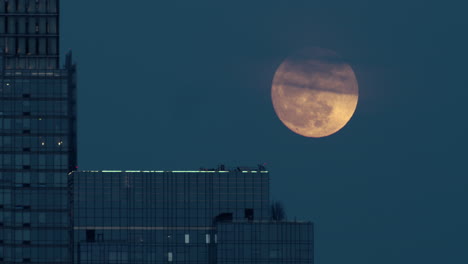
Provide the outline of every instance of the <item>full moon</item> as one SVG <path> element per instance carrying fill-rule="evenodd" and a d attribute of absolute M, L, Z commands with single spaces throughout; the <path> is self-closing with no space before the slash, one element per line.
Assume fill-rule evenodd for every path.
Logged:
<path fill-rule="evenodd" d="M 287 58 L 279 67 L 274 76 L 271 93 L 273 105 L 276 113 L 284 125 L 297 134 L 307 137 L 319 138 L 334 134 L 345 126 L 354 114 L 358 100 L 358 84 L 352 68 L 333 51 L 319 48 L 306 48 Z"/>

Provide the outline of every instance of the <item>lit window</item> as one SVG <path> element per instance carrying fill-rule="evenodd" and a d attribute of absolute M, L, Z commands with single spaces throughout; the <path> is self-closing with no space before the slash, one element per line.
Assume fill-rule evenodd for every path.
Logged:
<path fill-rule="evenodd" d="M 173 256 L 172 252 L 168 252 L 168 262 L 172 262 L 173 260 Z"/>
<path fill-rule="evenodd" d="M 186 244 L 190 243 L 190 238 L 189 234 L 185 234 L 185 242 Z"/>
<path fill-rule="evenodd" d="M 206 234 L 206 244 L 209 244 L 210 242 L 210 235 L 208 234 Z"/>

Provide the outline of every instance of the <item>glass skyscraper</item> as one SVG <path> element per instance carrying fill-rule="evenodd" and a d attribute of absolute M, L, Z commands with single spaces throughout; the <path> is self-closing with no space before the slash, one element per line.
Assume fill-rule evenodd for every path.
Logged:
<path fill-rule="evenodd" d="M 72 242 L 70 190 L 68 183 L 68 173 L 76 169 L 76 152 L 75 67 L 72 63 L 70 53 L 66 59 L 65 66 L 60 68 L 59 43 L 59 0 L 0 0 L 0 263 L 71 263 L 73 251 Z"/>
<path fill-rule="evenodd" d="M 274 263 L 313 263 L 313 227 L 311 222 L 298 222 L 276 221 L 272 219 L 271 206 L 269 196 L 269 172 L 260 166 L 259 168 L 238 168 L 229 170 L 171 171 L 78 171 L 70 174 L 73 184 L 75 263 L 132 263 L 136 264 L 163 263 L 194 263 L 201 264 L 230 263 L 235 264 Z"/>

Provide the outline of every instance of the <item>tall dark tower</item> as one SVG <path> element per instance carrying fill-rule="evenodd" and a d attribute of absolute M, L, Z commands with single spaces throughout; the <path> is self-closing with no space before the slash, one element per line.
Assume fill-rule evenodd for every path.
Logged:
<path fill-rule="evenodd" d="M 76 169 L 76 86 L 75 67 L 72 63 L 71 54 L 67 55 L 65 66 L 60 68 L 59 45 L 59 0 L 0 0 L 0 263 L 17 263 L 22 262 L 45 263 L 71 263 L 73 250 L 71 228 L 72 224 L 70 192 L 68 178 L 68 173 Z"/>

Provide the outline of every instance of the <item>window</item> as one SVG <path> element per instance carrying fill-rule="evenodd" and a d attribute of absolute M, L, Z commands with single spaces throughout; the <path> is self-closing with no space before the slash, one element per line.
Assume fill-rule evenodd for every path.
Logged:
<path fill-rule="evenodd" d="M 280 252 L 277 250 L 270 250 L 269 257 L 271 259 L 275 259 L 279 258 Z"/>
<path fill-rule="evenodd" d="M 173 253 L 172 252 L 168 252 L 168 262 L 172 262 L 173 260 Z"/>
<path fill-rule="evenodd" d="M 89 242 L 95 242 L 95 230 L 88 230 L 90 229 L 86 230 L 86 241 Z"/>
<path fill-rule="evenodd" d="M 210 234 L 206 234 L 206 244 L 209 244 L 210 242 Z"/>
<path fill-rule="evenodd" d="M 253 221 L 254 215 L 254 210 L 250 208 L 246 209 L 245 210 L 245 218 L 250 221 Z"/>
<path fill-rule="evenodd" d="M 30 213 L 28 212 L 22 212 L 22 222 L 24 226 L 26 224 L 27 225 L 31 223 L 30 217 Z"/>
<path fill-rule="evenodd" d="M 231 213 L 222 213 L 215 217 L 216 221 L 232 221 L 233 219 L 233 214 Z"/>
<path fill-rule="evenodd" d="M 38 216 L 38 222 L 41 224 L 45 224 L 46 222 L 46 214 L 44 213 L 39 213 Z"/>
<path fill-rule="evenodd" d="M 185 234 L 185 243 L 188 244 L 190 243 L 190 238 L 189 234 Z"/>
<path fill-rule="evenodd" d="M 39 185 L 44 186 L 45 186 L 46 182 L 46 174 L 44 173 L 39 173 L 38 177 L 38 181 Z M 45 161 L 44 162 L 45 164 Z"/>
<path fill-rule="evenodd" d="M 109 252 L 109 263 L 127 263 L 128 260 L 128 256 L 127 252 Z"/>

